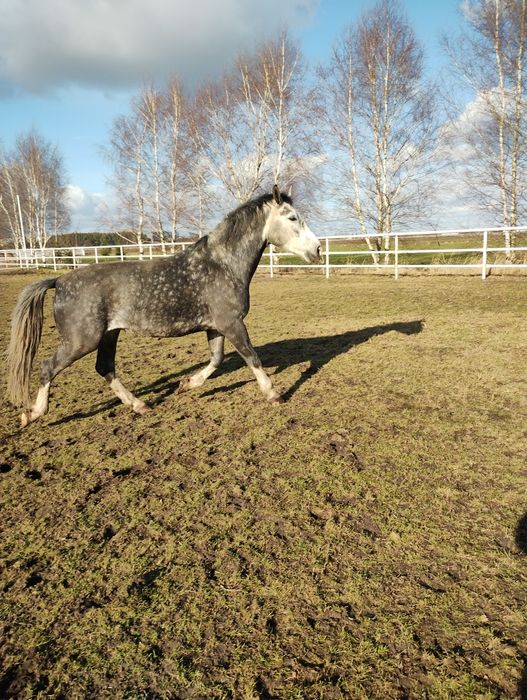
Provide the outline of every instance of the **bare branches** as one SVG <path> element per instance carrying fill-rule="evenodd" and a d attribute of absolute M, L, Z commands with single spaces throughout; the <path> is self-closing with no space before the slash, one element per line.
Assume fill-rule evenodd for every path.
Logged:
<path fill-rule="evenodd" d="M 527 0 L 474 0 L 466 3 L 464 14 L 467 27 L 458 41 L 444 41 L 455 76 L 471 87 L 475 95 L 473 103 L 459 116 L 452 119 L 446 130 L 447 141 L 455 160 L 455 153 L 461 149 L 462 156 L 456 164 L 463 176 L 471 193 L 471 198 L 481 209 L 491 212 L 503 226 L 516 226 L 527 212 L 527 179 L 525 174 L 527 164 L 526 121 L 527 87 L 525 73 L 527 30 Z M 506 248 L 513 244 L 508 232 L 505 236 Z"/>
<path fill-rule="evenodd" d="M 32 131 L 19 137 L 12 152 L 8 154 L 0 154 L 0 222 L 3 228 L 7 229 L 16 248 L 25 247 L 26 239 L 30 246 L 44 248 L 50 236 L 64 229 L 69 224 L 69 213 L 67 207 L 62 158 L 57 148 L 46 142 L 38 132 Z"/>
<path fill-rule="evenodd" d="M 158 240 L 164 250 L 167 237 L 172 242 L 176 240 L 178 228 L 185 211 L 184 195 L 185 191 L 184 174 L 189 158 L 187 127 L 187 102 L 180 84 L 174 79 L 163 92 L 152 85 L 146 85 L 131 103 L 130 115 L 119 117 L 113 125 L 106 154 L 113 166 L 112 186 L 118 203 L 115 226 L 133 231 L 137 242 L 142 244 L 148 236 L 151 240 Z"/>
<path fill-rule="evenodd" d="M 175 77 L 163 91 L 147 85 L 132 101 L 129 117 L 120 117 L 114 124 L 107 153 L 114 166 L 112 183 L 120 205 L 118 217 L 122 225 L 136 231 L 137 240 L 142 241 L 146 235 L 158 238 L 163 243 L 168 231 L 173 242 L 181 225 L 202 235 L 206 229 L 205 209 L 225 197 L 240 204 L 279 178 L 284 187 L 303 177 L 307 169 L 302 159 L 309 153 L 305 114 L 301 107 L 304 73 L 303 61 L 299 47 L 283 32 L 276 41 L 264 43 L 253 53 L 239 56 L 234 64 L 219 81 L 202 84 L 190 100 Z"/>
<path fill-rule="evenodd" d="M 377 250 L 389 245 L 388 234 L 395 224 L 407 224 L 422 217 L 431 202 L 431 176 L 434 166 L 432 154 L 437 126 L 431 87 L 423 79 L 422 52 L 410 27 L 402 15 L 396 2 L 382 0 L 353 27 L 348 28 L 336 43 L 328 66 L 319 71 L 320 89 L 325 99 L 324 138 L 335 150 L 334 169 L 337 175 L 333 180 L 335 197 L 346 214 L 357 222 L 360 231 L 364 234 L 371 228 L 378 233 Z"/>
<path fill-rule="evenodd" d="M 254 56 L 248 57 L 240 56 L 233 70 L 224 75 L 222 82 L 206 84 L 198 91 L 193 109 L 194 125 L 192 132 L 195 142 L 195 149 L 201 155 L 212 178 L 238 203 L 245 201 L 261 188 L 268 164 L 267 159 L 269 148 L 269 118 L 270 106 L 269 93 L 260 71 L 261 66 Z"/>
<path fill-rule="evenodd" d="M 115 120 L 110 135 L 110 141 L 105 151 L 114 168 L 114 173 L 111 182 L 117 202 L 115 214 L 115 228 L 124 228 L 134 232 L 137 244 L 142 244 L 144 240 L 145 225 L 144 164 L 144 155 L 143 151 L 146 138 L 146 127 L 138 118 L 137 114 L 132 113 L 129 117 L 122 116 Z"/>

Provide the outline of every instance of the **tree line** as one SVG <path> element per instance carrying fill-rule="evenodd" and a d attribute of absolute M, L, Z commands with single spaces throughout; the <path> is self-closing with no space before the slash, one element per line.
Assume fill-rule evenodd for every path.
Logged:
<path fill-rule="evenodd" d="M 27 134 L 19 135 L 11 152 L 0 151 L 0 238 L 17 247 L 43 248 L 51 236 L 63 230 L 71 223 L 66 198 L 65 176 L 62 156 L 57 147 L 44 140 L 38 132 L 33 130 Z"/>
<path fill-rule="evenodd" d="M 514 226 L 523 223 L 527 204 L 526 77 L 527 0 L 468 0 L 464 4 L 460 36 L 442 39 L 451 69 L 446 91 L 427 77 L 424 67 L 424 51 L 398 0 L 381 0 L 339 35 L 325 64 L 309 71 L 300 46 L 287 31 L 240 56 L 219 79 L 205 82 L 189 93 L 176 75 L 165 85 L 145 84 L 132 99 L 128 113 L 115 119 L 104 152 L 111 166 L 110 184 L 117 204 L 105 226 L 127 231 L 132 242 L 157 241 L 163 246 L 186 234 L 202 235 L 221 213 L 277 182 L 316 216 L 365 237 L 376 261 L 389 247 L 389 232 L 423 222 L 432 210 L 442 183 L 447 182 L 475 205 L 489 212 L 495 225 Z M 28 241 L 43 246 L 50 235 L 68 226 L 62 162 L 57 151 L 32 134 L 20 138 L 13 153 L 2 155 L 0 186 L 0 230 L 6 230 L 19 246 L 23 228 Z M 456 82 L 469 88 L 474 99 L 463 111 L 448 102 Z M 505 234 L 506 246 L 513 244 L 511 234 Z"/>

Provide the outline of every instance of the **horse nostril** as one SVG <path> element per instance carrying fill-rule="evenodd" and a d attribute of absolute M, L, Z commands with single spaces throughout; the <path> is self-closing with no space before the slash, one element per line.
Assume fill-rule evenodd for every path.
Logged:
<path fill-rule="evenodd" d="M 320 258 L 322 256 L 321 251 L 321 247 L 320 244 L 317 248 L 317 254 Z"/>

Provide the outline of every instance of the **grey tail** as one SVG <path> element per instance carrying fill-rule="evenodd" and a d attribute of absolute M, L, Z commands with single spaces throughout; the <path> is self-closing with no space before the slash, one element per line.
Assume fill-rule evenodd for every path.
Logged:
<path fill-rule="evenodd" d="M 16 406 L 27 406 L 29 402 L 30 382 L 31 370 L 40 340 L 43 322 L 43 313 L 44 297 L 48 289 L 55 287 L 57 278 L 49 278 L 27 286 L 20 295 L 12 316 L 11 336 L 8 351 L 7 397 Z"/>

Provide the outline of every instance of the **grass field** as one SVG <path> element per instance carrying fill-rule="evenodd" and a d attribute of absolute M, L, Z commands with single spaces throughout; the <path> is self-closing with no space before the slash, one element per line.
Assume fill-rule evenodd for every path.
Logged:
<path fill-rule="evenodd" d="M 527 454 L 526 280 L 521 278 L 411 277 L 400 279 L 346 276 L 328 279 L 315 275 L 254 279 L 248 327 L 261 356 L 287 401 L 276 408 L 263 401 L 251 374 L 232 353 L 219 373 L 194 392 L 175 395 L 179 379 L 208 359 L 204 337 L 158 340 L 123 334 L 117 355 L 123 380 L 156 409 L 141 418 L 116 402 L 95 371 L 92 355 L 60 374 L 53 388 L 49 415 L 21 432 L 16 411 L 3 403 L 0 412 L 0 649 L 2 698 L 295 699 L 478 699 L 527 697 Z M 0 346 L 7 344 L 9 314 L 19 291 L 36 275 L 0 275 Z M 40 358 L 49 354 L 56 343 L 49 292 Z"/>

